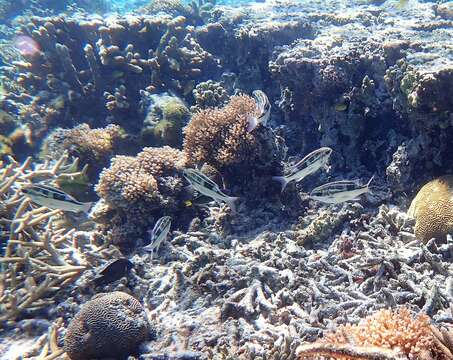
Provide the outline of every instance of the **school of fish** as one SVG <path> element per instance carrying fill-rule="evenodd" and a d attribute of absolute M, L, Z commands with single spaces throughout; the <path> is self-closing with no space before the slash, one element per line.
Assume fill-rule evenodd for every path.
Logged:
<path fill-rule="evenodd" d="M 83 203 L 58 188 L 42 183 L 26 185 L 21 187 L 22 193 L 38 205 L 53 209 L 58 209 L 71 212 L 83 212 L 88 213 L 93 203 Z M 373 176 L 367 183 L 362 185 L 357 181 L 345 180 L 330 182 L 317 187 L 307 194 L 310 199 L 329 204 L 338 204 L 356 199 L 360 196 L 370 191 L 370 184 L 373 180 Z M 298 162 L 288 167 L 287 175 L 273 176 L 272 179 L 280 183 L 282 193 L 290 182 L 298 182 L 322 169 L 328 172 L 329 168 L 328 163 L 333 150 L 328 147 L 322 147 L 311 152 Z M 220 189 L 219 185 L 197 169 L 188 168 L 183 170 L 183 176 L 194 190 L 202 196 L 211 199 L 219 204 L 226 203 L 232 211 L 236 213 L 236 203 L 239 198 L 227 195 Z M 265 93 L 260 90 L 256 90 L 252 92 L 256 103 L 257 115 L 248 117 L 247 131 L 251 132 L 258 126 L 266 126 L 270 116 L 271 105 Z M 161 245 L 167 238 L 171 228 L 172 218 L 168 216 L 164 216 L 157 220 L 153 228 L 150 232 L 150 244 L 144 247 L 145 251 L 151 252 L 151 258 L 159 249 Z M 186 206 L 192 206 L 197 197 L 192 200 L 186 201 Z"/>

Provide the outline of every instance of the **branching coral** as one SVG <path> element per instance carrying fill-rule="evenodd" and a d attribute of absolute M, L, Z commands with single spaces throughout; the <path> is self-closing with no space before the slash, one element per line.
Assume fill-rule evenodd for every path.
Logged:
<path fill-rule="evenodd" d="M 60 210 L 51 210 L 44 207 L 38 207 L 32 206 L 30 199 L 21 193 L 20 186 L 41 180 L 55 181 L 73 178 L 82 174 L 76 170 L 78 162 L 68 163 L 68 158 L 66 154 L 53 164 L 46 162 L 33 168 L 31 158 L 20 164 L 11 159 L 10 164 L 0 167 L 0 225 L 9 231 L 2 232 L 1 237 L 2 242 L 7 242 L 4 257 L 0 258 L 0 263 L 3 267 L 1 278 L 3 290 L 0 296 L 0 305 L 2 309 L 0 317 L 0 323 L 17 318 L 25 311 L 31 311 L 45 307 L 52 303 L 52 295 L 59 289 L 72 283 L 78 278 L 89 265 L 73 243 L 74 229 L 57 228 L 54 223 L 56 216 L 60 214 Z"/>
<path fill-rule="evenodd" d="M 96 190 L 108 207 L 99 209 L 97 217 L 102 213 L 116 214 L 108 217 L 106 228 L 115 243 L 133 243 L 136 236 L 143 233 L 153 222 L 153 218 L 164 212 L 169 213 L 176 211 L 178 204 L 177 196 L 181 193 L 183 186 L 181 172 L 184 165 L 184 159 L 181 151 L 167 147 L 161 148 L 146 148 L 135 157 L 123 156 L 117 156 L 112 159 L 110 167 L 102 172 Z M 98 221 L 102 222 L 98 217 Z"/>
<path fill-rule="evenodd" d="M 446 342 L 442 332 L 430 326 L 430 320 L 428 316 L 424 315 L 413 316 L 409 310 L 404 308 L 395 311 L 383 309 L 366 318 L 357 325 L 349 325 L 340 326 L 336 332 L 327 334 L 324 338 L 313 344 L 300 346 L 297 351 L 300 358 L 320 359 L 329 358 L 346 360 L 351 359 L 375 359 L 379 360 L 402 359 L 448 359 L 447 353 L 444 346 L 439 346 L 439 341 Z M 433 331 L 436 331 L 437 336 L 433 335 Z"/>

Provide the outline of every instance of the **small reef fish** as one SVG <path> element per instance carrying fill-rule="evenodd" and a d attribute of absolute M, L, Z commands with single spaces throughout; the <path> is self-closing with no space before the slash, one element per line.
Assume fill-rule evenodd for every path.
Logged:
<path fill-rule="evenodd" d="M 374 176 L 364 185 L 360 185 L 355 181 L 344 180 L 338 181 L 333 182 L 322 185 L 314 189 L 310 192 L 309 197 L 315 200 L 326 203 L 333 204 L 337 204 L 345 202 L 351 200 L 358 198 L 357 197 L 370 191 L 369 187 L 374 177 Z"/>
<path fill-rule="evenodd" d="M 93 281 L 96 286 L 106 285 L 120 279 L 128 274 L 129 270 L 133 269 L 133 264 L 129 260 L 125 258 L 120 258 L 118 259 L 112 260 L 100 267 L 96 271 L 96 275 Z"/>
<path fill-rule="evenodd" d="M 255 90 L 252 94 L 255 100 L 258 111 L 258 116 L 248 116 L 248 124 L 247 131 L 250 132 L 252 131 L 260 124 L 266 125 L 270 115 L 271 106 L 267 96 L 263 91 L 259 90 Z"/>
<path fill-rule="evenodd" d="M 213 199 L 218 202 L 226 202 L 233 212 L 236 212 L 235 202 L 240 198 L 236 197 L 231 197 L 227 195 L 222 192 L 217 184 L 202 173 L 198 170 L 194 169 L 184 169 L 183 175 L 187 181 L 191 184 L 194 189 L 200 193 Z"/>
<path fill-rule="evenodd" d="M 145 251 L 149 251 L 153 254 L 158 251 L 161 244 L 166 239 L 168 234 L 171 227 L 172 218 L 169 216 L 163 216 L 156 222 L 154 228 L 150 231 L 151 237 L 151 243 L 143 248 Z"/>
<path fill-rule="evenodd" d="M 315 172 L 319 169 L 323 167 L 327 167 L 328 161 L 332 152 L 332 149 L 328 147 L 322 147 L 312 152 L 306 156 L 301 160 L 290 168 L 290 173 L 285 176 L 275 176 L 271 178 L 274 180 L 280 182 L 282 187 L 280 192 L 283 192 L 286 187 L 288 183 L 294 180 L 298 182 L 307 176 Z"/>
<path fill-rule="evenodd" d="M 93 202 L 83 203 L 78 201 L 70 195 L 54 187 L 41 184 L 33 184 L 35 185 L 21 187 L 21 191 L 35 203 L 41 206 L 44 206 L 50 209 L 59 209 L 64 211 L 77 212 L 89 212 Z"/>

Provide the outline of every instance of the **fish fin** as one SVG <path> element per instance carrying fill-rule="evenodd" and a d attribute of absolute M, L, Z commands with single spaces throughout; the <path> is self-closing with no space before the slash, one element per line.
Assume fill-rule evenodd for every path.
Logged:
<path fill-rule="evenodd" d="M 228 197 L 225 201 L 228 205 L 234 214 L 235 212 L 236 214 L 237 210 L 235 202 L 240 198 L 238 197 Z"/>
<path fill-rule="evenodd" d="M 256 117 L 254 116 L 248 116 L 247 122 L 248 120 L 247 128 L 247 132 L 252 132 L 257 126 L 258 125 L 258 121 Z"/>
<path fill-rule="evenodd" d="M 283 176 L 273 176 L 272 179 L 280 183 L 281 185 L 281 192 L 283 192 L 286 187 L 288 183 L 287 179 Z"/>
<path fill-rule="evenodd" d="M 373 180 L 375 176 L 375 174 L 373 174 L 373 175 L 368 182 L 366 186 L 368 188 Z"/>
<path fill-rule="evenodd" d="M 89 213 L 91 208 L 93 204 L 93 202 L 86 202 L 88 203 L 83 203 L 82 211 L 88 214 Z"/>

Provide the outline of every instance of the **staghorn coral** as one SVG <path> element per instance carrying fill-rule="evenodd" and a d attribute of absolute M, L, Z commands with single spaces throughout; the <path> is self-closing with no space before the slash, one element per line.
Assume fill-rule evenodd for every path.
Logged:
<path fill-rule="evenodd" d="M 424 185 L 417 194 L 413 200 L 408 211 L 408 215 L 416 218 L 415 231 L 416 237 L 426 243 L 432 238 L 436 238 L 441 241 L 445 241 L 447 235 L 453 233 L 453 175 L 447 175 L 433 180 Z"/>
<path fill-rule="evenodd" d="M 181 172 L 184 165 L 184 158 L 181 151 L 166 146 L 161 148 L 145 148 L 136 157 L 124 156 L 116 156 L 111 161 L 111 165 L 101 173 L 99 181 L 96 187 L 96 191 L 105 202 L 105 207 L 101 206 L 94 219 L 104 224 L 104 231 L 108 232 L 110 237 L 115 244 L 134 244 L 137 236 L 142 234 L 157 218 L 162 213 L 170 214 L 176 211 L 179 203 L 178 196 L 182 192 L 183 184 L 181 176 Z"/>
<path fill-rule="evenodd" d="M 144 309 L 137 299 L 123 292 L 116 291 L 108 294 L 99 294 L 85 304 L 72 320 L 68 327 L 64 342 L 64 349 L 71 360 L 85 360 L 108 357 L 119 358 L 125 357 L 136 351 L 139 344 L 147 339 L 149 330 L 149 324 Z"/>
<path fill-rule="evenodd" d="M 402 307 L 398 310 L 380 310 L 374 314 L 364 319 L 357 325 L 342 325 L 335 332 L 326 334 L 323 338 L 312 345 L 302 345 L 297 351 L 300 359 L 322 359 L 329 358 L 345 360 L 354 359 L 416 359 L 427 353 L 434 358 L 447 359 L 441 356 L 441 351 L 436 345 L 431 330 L 429 317 L 423 314 L 414 317 L 408 309 Z"/>
<path fill-rule="evenodd" d="M 91 267 L 91 263 L 87 261 L 85 256 L 92 256 L 90 249 L 84 249 L 74 246 L 74 229 L 58 226 L 55 220 L 62 211 L 33 206 L 29 198 L 20 193 L 20 186 L 41 180 L 55 181 L 69 180 L 82 174 L 77 171 L 77 160 L 68 165 L 68 157 L 65 153 L 59 160 L 52 164 L 47 161 L 32 168 L 31 157 L 21 164 L 11 159 L 9 164 L 0 166 L 0 225 L 7 231 L 2 231 L 0 239 L 2 243 L 6 243 L 4 255 L 0 260 L 0 264 L 3 268 L 0 279 L 3 288 L 0 298 L 1 313 L 0 318 L 0 326 L 4 326 L 9 321 L 22 316 L 24 312 L 32 312 L 46 307 L 51 303 L 56 289 L 63 288 L 73 283 L 87 268 Z"/>

